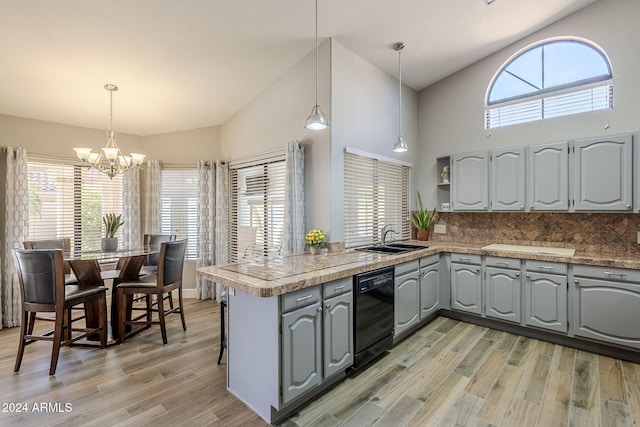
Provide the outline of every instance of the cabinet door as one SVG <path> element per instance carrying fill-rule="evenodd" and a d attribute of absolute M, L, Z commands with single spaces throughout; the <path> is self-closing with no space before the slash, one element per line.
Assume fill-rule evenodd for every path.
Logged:
<path fill-rule="evenodd" d="M 517 323 L 521 323 L 521 279 L 519 271 L 488 267 L 486 268 L 485 291 L 485 312 L 486 316 Z"/>
<path fill-rule="evenodd" d="M 439 263 L 420 268 L 420 321 L 434 314 L 440 307 L 440 295 L 439 272 Z"/>
<path fill-rule="evenodd" d="M 555 143 L 527 146 L 527 193 L 529 210 L 533 211 L 558 210 L 568 210 L 569 206 L 568 186 L 568 142 Z"/>
<path fill-rule="evenodd" d="M 482 312 L 482 295 L 480 266 L 474 265 L 456 264 L 452 262 L 451 271 L 451 308 L 480 315 Z"/>
<path fill-rule="evenodd" d="M 458 154 L 452 156 L 452 176 L 451 178 L 453 190 L 453 210 L 480 211 L 484 211 L 488 210 L 488 152 L 477 152 L 476 153 Z"/>
<path fill-rule="evenodd" d="M 322 329 L 321 318 L 321 306 L 319 302 L 310 306 L 292 311 L 282 315 L 282 373 L 283 403 L 287 402 L 316 386 L 321 383 L 322 368 L 321 333 Z"/>
<path fill-rule="evenodd" d="M 526 289 L 525 303 L 526 307 L 526 325 L 533 326 L 561 332 L 567 332 L 568 328 L 567 315 L 567 280 L 566 276 L 539 273 L 527 272 L 525 285 Z"/>
<path fill-rule="evenodd" d="M 351 291 L 325 300 L 323 314 L 324 312 L 324 344 L 323 348 L 324 358 L 324 378 L 329 377 L 335 373 L 347 369 L 353 362 L 354 347 L 353 332 L 353 295 Z"/>
<path fill-rule="evenodd" d="M 523 211 L 525 206 L 525 162 L 524 147 L 510 149 L 494 150 L 491 153 L 491 209 L 495 211 Z"/>
<path fill-rule="evenodd" d="M 419 322 L 419 273 L 416 269 L 416 271 L 396 277 L 395 281 L 394 304 L 395 302 L 394 313 L 394 337 L 399 336 L 408 329 Z"/>
<path fill-rule="evenodd" d="M 605 341 L 612 343 L 636 348 L 640 348 L 640 285 L 636 284 L 614 282 L 596 279 L 576 278 L 574 282 L 574 311 L 573 316 L 575 327 L 575 335 Z"/>
<path fill-rule="evenodd" d="M 607 139 L 595 138 L 574 141 L 574 178 L 573 182 L 574 194 L 574 205 L 576 211 L 587 210 L 605 210 L 628 211 L 632 210 L 632 135 L 624 135 Z"/>

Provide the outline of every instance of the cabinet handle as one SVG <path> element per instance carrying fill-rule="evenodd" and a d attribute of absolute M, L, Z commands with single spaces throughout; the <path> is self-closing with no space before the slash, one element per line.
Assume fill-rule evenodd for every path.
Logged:
<path fill-rule="evenodd" d="M 526 278 L 530 278 L 530 275 L 528 273 L 524 276 L 526 276 Z"/>
<path fill-rule="evenodd" d="M 626 205 L 626 209 L 631 209 L 631 205 Z"/>
<path fill-rule="evenodd" d="M 480 268 L 476 268 L 476 271 L 479 272 L 480 270 Z"/>
<path fill-rule="evenodd" d="M 300 303 L 299 302 L 307 301 L 306 300 L 311 298 L 314 296 L 311 294 L 309 295 L 308 295 L 304 297 L 297 298 L 296 301 L 296 302 Z"/>
<path fill-rule="evenodd" d="M 539 269 L 542 270 L 548 271 L 552 271 L 556 268 L 552 266 L 540 266 Z"/>
<path fill-rule="evenodd" d="M 524 210 L 524 205 L 521 205 L 520 208 L 520 210 Z"/>
<path fill-rule="evenodd" d="M 579 282 L 579 280 L 578 279 L 574 279 L 574 284 L 578 284 Z"/>
<path fill-rule="evenodd" d="M 534 205 L 530 205 L 530 210 L 533 210 L 534 209 Z"/>
<path fill-rule="evenodd" d="M 508 266 L 510 264 L 509 262 L 499 261 L 495 263 L 498 265 Z"/>
<path fill-rule="evenodd" d="M 317 311 L 320 312 L 322 312 L 323 308 L 322 310 L 322 307 L 317 307 Z"/>
<path fill-rule="evenodd" d="M 337 286 L 333 289 L 335 290 L 339 290 L 344 288 L 348 285 L 345 284 L 343 285 Z"/>
<path fill-rule="evenodd" d="M 328 304 L 326 304 L 325 307 L 327 310 L 330 310 L 331 306 Z"/>
<path fill-rule="evenodd" d="M 462 261 L 470 261 L 471 259 L 472 258 L 464 257 L 463 257 L 458 258 Z"/>
<path fill-rule="evenodd" d="M 624 279 L 626 276 L 626 274 L 620 273 L 614 273 L 605 271 L 603 272 L 606 276 L 611 277 L 619 277 L 620 279 Z"/>
<path fill-rule="evenodd" d="M 515 274 L 516 277 L 519 277 L 520 275 L 519 271 L 518 273 L 517 271 Z"/>

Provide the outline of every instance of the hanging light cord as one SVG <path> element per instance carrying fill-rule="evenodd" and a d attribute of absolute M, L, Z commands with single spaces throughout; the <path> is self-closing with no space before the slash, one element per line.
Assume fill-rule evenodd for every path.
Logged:
<path fill-rule="evenodd" d="M 315 104 L 318 105 L 318 2 L 319 1 L 315 0 L 315 52 L 316 56 L 315 71 L 315 75 L 316 79 L 315 84 Z"/>
<path fill-rule="evenodd" d="M 399 75 L 399 135 L 402 136 L 402 78 L 401 55 L 401 51 L 404 46 L 405 45 L 400 45 L 397 47 L 398 53 Z"/>

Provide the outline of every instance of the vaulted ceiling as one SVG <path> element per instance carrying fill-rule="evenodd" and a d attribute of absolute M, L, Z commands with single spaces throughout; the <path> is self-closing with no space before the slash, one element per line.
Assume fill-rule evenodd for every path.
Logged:
<path fill-rule="evenodd" d="M 102 85 L 115 82 L 121 89 L 114 95 L 114 128 L 119 132 L 148 135 L 222 124 L 295 64 L 314 49 L 314 0 L 3 0 L 0 4 L 0 113 L 10 115 L 100 129 L 108 128 L 108 94 Z M 318 29 L 321 42 L 331 36 L 346 47 L 394 77 L 397 73 L 397 53 L 391 48 L 394 42 L 403 41 L 403 83 L 418 90 L 596 1 L 592 0 L 495 0 L 490 6 L 483 0 L 319 0 Z"/>

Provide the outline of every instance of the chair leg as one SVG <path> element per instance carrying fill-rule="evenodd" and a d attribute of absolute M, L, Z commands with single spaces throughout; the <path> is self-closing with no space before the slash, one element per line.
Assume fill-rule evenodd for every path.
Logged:
<path fill-rule="evenodd" d="M 167 337 L 165 320 L 165 316 L 163 300 L 163 295 L 159 294 L 157 297 L 159 321 L 163 342 L 166 346 L 167 342 Z"/>
<path fill-rule="evenodd" d="M 25 346 L 25 336 L 27 331 L 33 329 L 32 323 L 30 319 L 29 312 L 23 311 L 23 318 L 21 324 L 20 339 L 16 361 L 14 369 L 14 372 L 18 372 L 20 368 L 24 352 Z"/>
<path fill-rule="evenodd" d="M 184 313 L 183 302 L 183 300 L 182 287 L 178 288 L 179 306 L 179 310 L 181 318 L 183 329 L 183 331 L 186 331 L 186 325 Z"/>
<path fill-rule="evenodd" d="M 148 294 L 146 296 L 145 294 L 146 310 L 146 320 L 148 323 L 146 327 L 147 328 L 151 327 L 150 326 L 150 322 L 152 321 L 152 307 L 153 303 L 152 299 L 152 295 Z"/>
<path fill-rule="evenodd" d="M 217 364 L 220 364 L 223 356 L 224 350 L 226 346 L 226 342 L 225 321 L 225 311 L 226 303 L 221 301 L 220 306 L 220 310 L 221 314 L 220 323 L 221 327 L 220 332 L 220 349 Z"/>
<path fill-rule="evenodd" d="M 37 314 L 38 313 L 32 312 L 25 312 L 25 313 L 29 320 L 28 321 L 28 330 L 27 334 L 32 336 Z"/>
<path fill-rule="evenodd" d="M 123 290 L 118 290 L 116 294 L 117 294 L 117 302 L 119 306 L 118 313 L 118 319 L 117 323 L 118 327 L 118 338 L 120 341 L 120 343 L 124 343 L 126 338 L 125 326 L 125 322 L 127 317 L 127 296 Z"/>
<path fill-rule="evenodd" d="M 106 348 L 107 344 L 107 318 L 106 295 L 106 291 L 100 299 L 99 304 L 99 323 L 101 327 L 100 338 L 101 348 Z"/>
<path fill-rule="evenodd" d="M 63 337 L 64 313 L 56 313 L 55 326 L 54 330 L 53 345 L 49 375 L 55 375 L 61 345 Z"/>
<path fill-rule="evenodd" d="M 172 311 L 174 307 L 174 304 L 172 296 L 172 291 L 170 291 L 168 292 L 168 296 L 169 306 Z"/>

